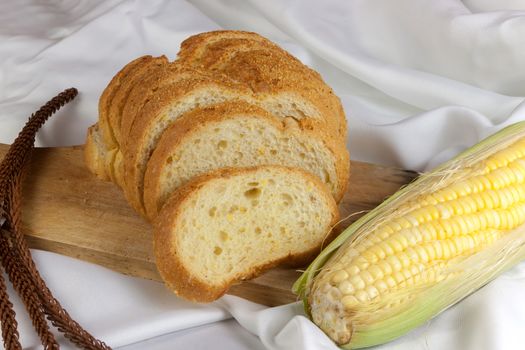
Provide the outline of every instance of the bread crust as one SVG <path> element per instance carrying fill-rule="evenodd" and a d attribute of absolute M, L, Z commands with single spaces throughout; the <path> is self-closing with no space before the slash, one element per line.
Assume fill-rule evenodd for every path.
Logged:
<path fill-rule="evenodd" d="M 312 127 L 336 131 L 334 137 L 346 138 L 346 120 L 335 108 L 340 108 L 340 102 L 331 89 L 323 83 L 318 73 L 314 72 L 303 65 L 299 65 L 284 55 L 266 50 L 253 50 L 236 53 L 229 62 L 223 64 L 219 71 L 232 79 L 248 85 L 257 94 L 277 95 L 284 93 L 297 96 L 313 105 L 321 114 L 315 119 L 309 118 L 303 119 L 310 123 Z"/>
<path fill-rule="evenodd" d="M 323 243 L 329 243 L 326 239 L 319 244 L 305 251 L 301 251 L 253 266 L 248 266 L 243 273 L 230 279 L 224 283 L 213 285 L 192 274 L 178 253 L 177 240 L 173 236 L 174 228 L 181 213 L 181 209 L 186 201 L 190 200 L 193 195 L 210 182 L 220 178 L 229 178 L 241 174 L 246 174 L 264 169 L 278 169 L 287 172 L 293 176 L 304 176 L 315 184 L 324 200 L 330 207 L 332 216 L 330 226 L 333 227 L 337 222 L 339 218 L 338 208 L 326 186 L 317 177 L 299 169 L 273 165 L 247 168 L 224 168 L 196 177 L 176 191 L 163 208 L 154 224 L 154 251 L 159 272 L 168 287 L 176 294 L 188 300 L 204 303 L 212 302 L 227 292 L 229 287 L 240 281 L 253 278 L 273 267 L 284 264 L 288 265 L 301 266 L 308 263 L 321 251 Z"/>
<path fill-rule="evenodd" d="M 134 85 L 124 106 L 122 113 L 121 126 L 121 148 L 125 147 L 136 117 L 144 106 L 153 96 L 155 92 L 169 84 L 172 84 L 180 80 L 189 79 L 193 76 L 198 76 L 202 73 L 191 68 L 176 61 L 165 65 L 161 65 L 158 69 L 152 72 L 142 80 L 140 84 Z"/>
<path fill-rule="evenodd" d="M 108 112 L 108 118 L 111 129 L 113 133 L 115 143 L 111 145 L 108 144 L 109 148 L 118 148 L 122 143 L 122 141 L 120 129 L 123 109 L 127 102 L 130 93 L 133 87 L 137 85 L 147 77 L 161 67 L 168 64 L 168 60 L 165 55 L 158 57 L 152 57 L 137 66 L 122 79 L 119 87 L 115 93 Z"/>
<path fill-rule="evenodd" d="M 278 46 L 268 41 L 248 39 L 246 38 L 225 38 L 208 43 L 191 55 L 184 55 L 184 58 L 180 58 L 179 60 L 190 66 L 197 67 L 202 70 L 213 71 L 219 70 L 222 65 L 233 57 L 236 52 L 259 50 L 267 50 L 272 51 L 277 54 L 284 54 L 295 60 L 295 58 L 279 48 Z"/>
<path fill-rule="evenodd" d="M 179 53 L 180 60 L 204 70 L 210 70 L 224 74 L 230 78 L 246 84 L 256 93 L 280 93 L 288 91 L 299 95 L 312 102 L 322 115 L 322 120 L 329 124 L 328 128 L 335 130 L 340 137 L 345 139 L 347 134 L 346 118 L 340 100 L 317 72 L 311 69 L 274 43 L 255 33 L 245 32 L 233 33 L 226 31 L 218 31 L 201 34 L 188 39 L 181 44 L 181 49 Z M 235 54 L 228 54 L 233 50 Z M 242 51 L 237 49 L 243 47 Z"/>
<path fill-rule="evenodd" d="M 243 39 L 265 43 L 268 42 L 275 45 L 268 40 L 254 32 L 225 30 L 214 31 L 206 32 L 194 35 L 186 39 L 181 43 L 178 58 L 187 62 L 193 63 L 201 57 L 208 44 L 213 44 L 218 41 L 230 39 Z"/>
<path fill-rule="evenodd" d="M 146 55 L 137 58 L 124 66 L 111 80 L 101 95 L 98 108 L 99 110 L 99 127 L 102 132 L 102 135 L 106 144 L 110 146 L 116 143 L 109 120 L 109 109 L 113 100 L 114 96 L 120 87 L 121 82 L 134 70 L 152 58 L 152 56 Z"/>
<path fill-rule="evenodd" d="M 295 123 L 290 126 L 286 121 L 272 115 L 261 108 L 243 101 L 230 101 L 208 107 L 193 110 L 183 115 L 173 122 L 164 132 L 157 146 L 148 162 L 144 178 L 144 205 L 147 217 L 152 221 L 156 217 L 161 205 L 159 201 L 161 186 L 161 180 L 160 176 L 168 158 L 178 146 L 184 143 L 185 139 L 198 132 L 209 124 L 214 124 L 240 117 L 244 119 L 246 116 L 263 120 L 277 130 L 283 133 L 294 134 L 301 134 L 308 138 L 319 140 L 333 156 L 336 175 L 338 180 L 337 191 L 333 196 L 338 203 L 345 193 L 349 175 L 349 156 L 346 149 L 339 140 L 331 138 L 322 131 L 303 129 Z"/>

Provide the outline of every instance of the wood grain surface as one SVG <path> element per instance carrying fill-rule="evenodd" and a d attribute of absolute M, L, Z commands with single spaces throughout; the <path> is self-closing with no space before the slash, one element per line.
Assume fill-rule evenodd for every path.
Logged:
<path fill-rule="evenodd" d="M 160 281 L 160 277 L 156 269 L 152 247 L 151 226 L 136 214 L 127 203 L 117 186 L 97 179 L 84 166 L 81 146 L 58 148 L 36 148 L 23 187 L 23 228 L 31 247 L 58 253 L 101 265 L 124 274 Z M 347 192 L 340 206 L 342 218 L 351 214 L 372 209 L 401 186 L 411 181 L 418 174 L 409 171 L 359 162 L 352 162 L 350 182 Z M 270 306 L 275 306 L 295 301 L 296 297 L 291 291 L 291 286 L 301 273 L 293 269 L 276 268 L 255 279 L 233 286 L 228 293 Z M 363 213 L 352 216 L 341 225 L 343 229 Z M 0 143 L 0 159 L 7 153 L 8 146 Z"/>

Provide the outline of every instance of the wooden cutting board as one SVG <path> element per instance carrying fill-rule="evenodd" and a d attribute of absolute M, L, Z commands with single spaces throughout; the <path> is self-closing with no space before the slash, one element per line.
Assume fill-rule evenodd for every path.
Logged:
<path fill-rule="evenodd" d="M 36 148 L 33 154 L 32 162 L 23 186 L 23 227 L 31 247 L 54 252 L 98 264 L 124 274 L 161 281 L 154 260 L 151 235 L 152 227 L 135 213 L 126 202 L 120 190 L 112 183 L 99 180 L 92 175 L 83 164 L 82 146 L 60 148 Z M 411 181 L 418 174 L 409 171 L 359 162 L 352 162 L 350 182 L 347 192 L 340 206 L 342 219 L 350 214 L 370 210 L 403 185 Z M 255 279 L 233 286 L 228 293 L 270 306 L 274 306 L 296 301 L 296 297 L 291 291 L 291 286 L 301 273 L 293 269 L 276 268 Z M 352 216 L 341 224 L 341 228 L 346 227 L 363 213 Z M 0 144 L 0 160 L 6 154 L 9 145 Z"/>

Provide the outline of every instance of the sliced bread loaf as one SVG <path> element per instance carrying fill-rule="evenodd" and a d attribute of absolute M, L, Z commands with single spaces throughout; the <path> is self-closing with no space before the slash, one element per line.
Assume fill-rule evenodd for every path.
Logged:
<path fill-rule="evenodd" d="M 178 118 L 162 135 L 147 165 L 144 180 L 144 201 L 147 217 L 152 220 L 157 216 L 159 210 L 174 191 L 192 178 L 216 169 L 228 167 L 246 167 L 272 164 L 301 168 L 317 176 L 328 187 L 337 202 L 343 197 L 349 174 L 349 159 L 348 152 L 334 141 L 314 130 L 301 130 L 297 122 L 291 118 L 284 120 L 278 118 L 261 108 L 242 101 L 230 101 L 204 108 L 197 108 Z"/>
<path fill-rule="evenodd" d="M 210 302 L 223 295 L 233 283 L 254 277 L 270 268 L 284 263 L 299 266 L 307 262 L 319 252 L 338 216 L 337 206 L 330 193 L 316 177 L 298 169 L 275 166 L 263 166 L 247 169 L 224 169 L 193 179 L 173 195 L 163 208 L 154 225 L 154 250 L 158 269 L 167 286 L 184 299 L 200 302 Z"/>
<path fill-rule="evenodd" d="M 336 153 L 346 152 L 344 135 L 346 131 L 345 118 L 339 101 L 318 75 L 273 43 L 254 33 L 231 31 L 205 33 L 191 38 L 182 44 L 179 60 L 168 64 L 165 57 L 144 56 L 132 62 L 122 69 L 106 88 L 100 102 L 100 117 L 98 127 L 93 127 L 88 134 L 86 157 L 89 166 L 102 178 L 111 180 L 122 187 L 129 202 L 138 212 L 145 216 L 144 199 L 144 177 L 148 162 L 163 132 L 182 115 L 193 110 L 228 101 L 244 101 L 261 108 L 284 123 L 297 126 L 300 131 L 309 131 L 324 139 L 325 144 L 333 144 L 342 151 Z M 345 182 L 338 173 L 334 194 L 338 199 Z"/>

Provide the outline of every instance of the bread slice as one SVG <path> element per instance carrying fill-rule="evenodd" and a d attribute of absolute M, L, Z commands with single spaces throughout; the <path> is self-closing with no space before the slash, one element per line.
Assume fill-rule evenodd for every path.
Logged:
<path fill-rule="evenodd" d="M 216 169 L 228 167 L 246 167 L 273 164 L 301 168 L 317 176 L 327 187 L 337 201 L 341 199 L 345 191 L 349 175 L 349 153 L 334 141 L 314 130 L 301 130 L 296 121 L 291 118 L 283 120 L 272 115 L 263 109 L 242 101 L 230 101 L 208 107 L 195 109 L 178 118 L 163 134 L 148 163 L 144 179 L 144 201 L 147 217 L 152 221 L 173 191 L 194 177 Z"/>
<path fill-rule="evenodd" d="M 317 255 L 324 243 L 329 241 L 330 228 L 338 221 L 337 206 L 330 193 L 316 177 L 298 169 L 275 166 L 263 166 L 251 168 L 225 169 L 196 178 L 184 186 L 172 196 L 162 210 L 154 225 L 154 250 L 158 269 L 167 286 L 178 295 L 186 299 L 198 302 L 210 302 L 223 295 L 233 283 L 255 277 L 269 268 L 282 264 L 301 266 Z"/>

